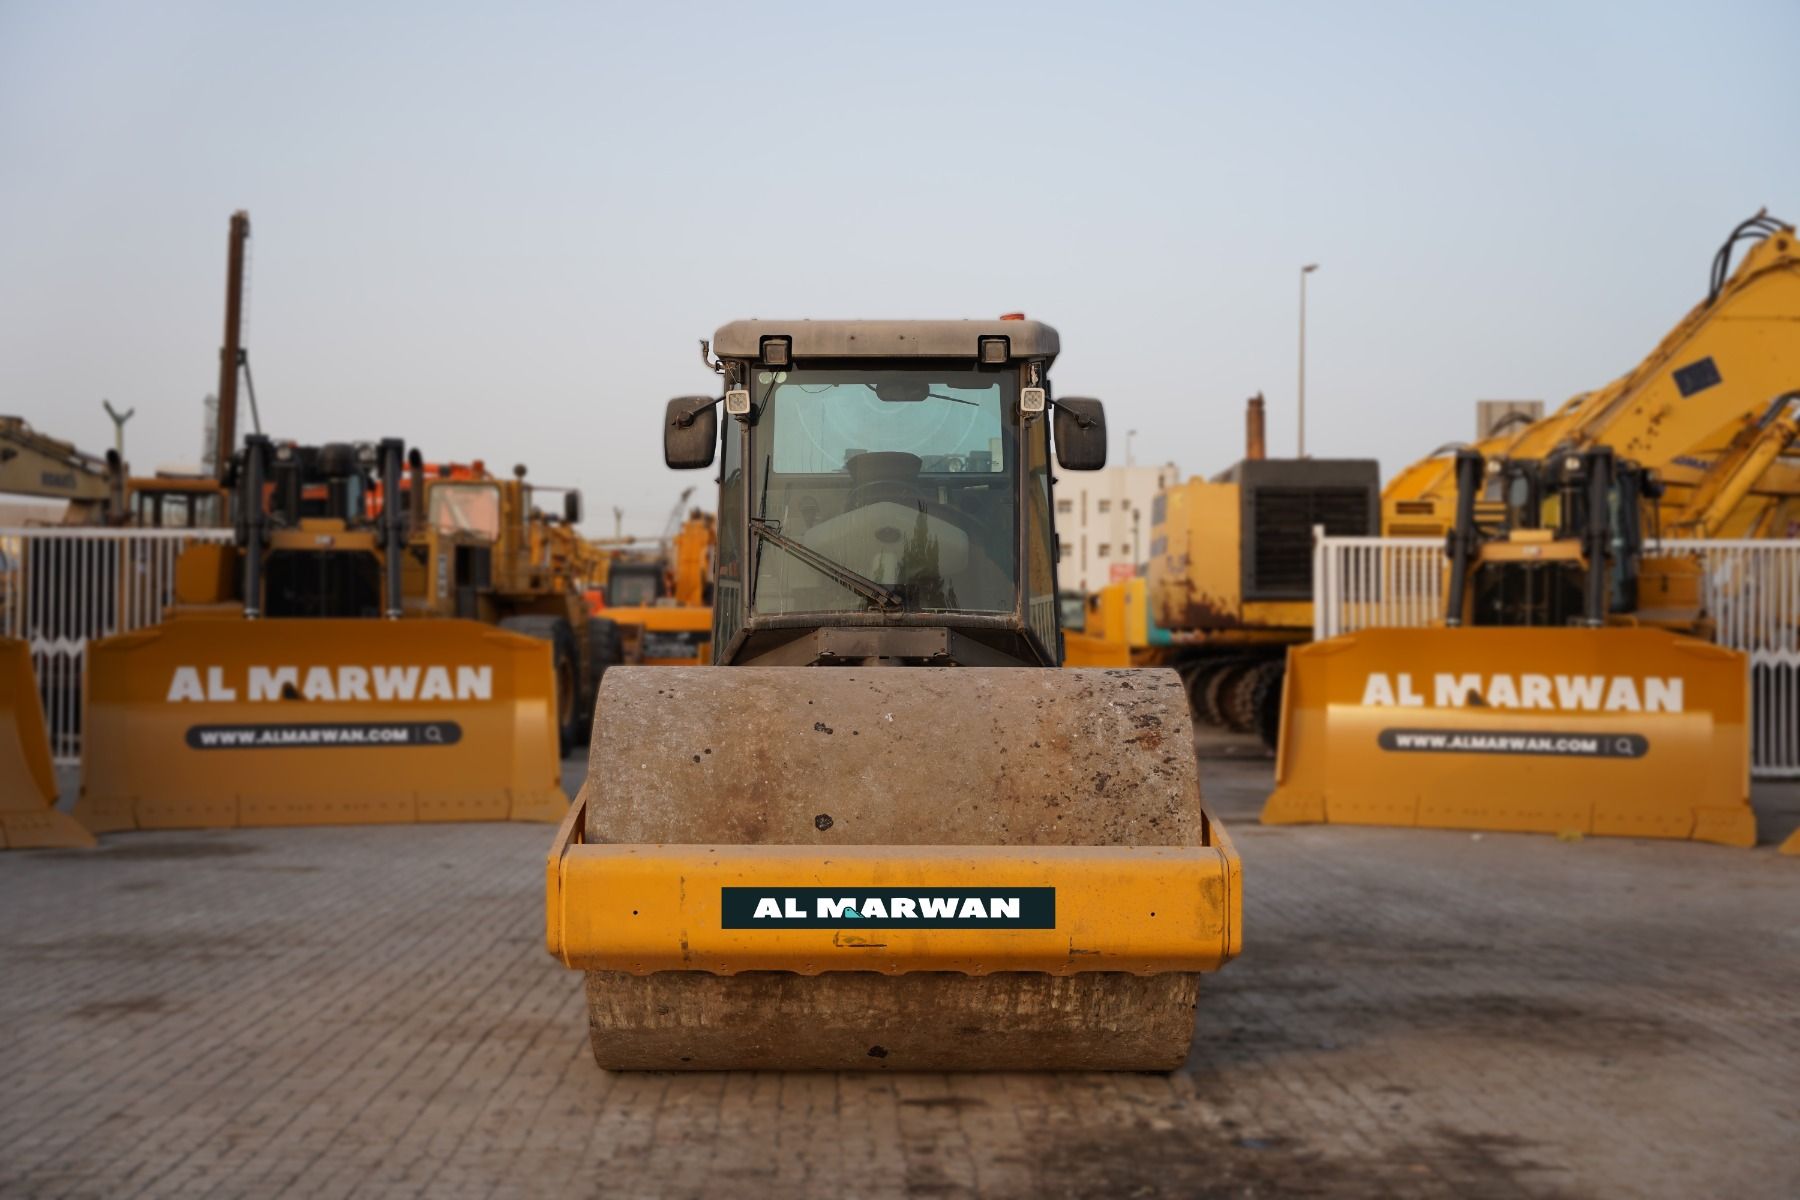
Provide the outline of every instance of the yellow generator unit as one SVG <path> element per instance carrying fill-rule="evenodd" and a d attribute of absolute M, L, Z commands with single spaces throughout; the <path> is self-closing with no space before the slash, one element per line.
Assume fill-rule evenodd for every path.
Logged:
<path fill-rule="evenodd" d="M 43 712 L 34 680 L 28 642 L 0 637 L 0 849 L 93 846 L 94 838 L 73 818 L 57 809 L 58 791 Z"/>
<path fill-rule="evenodd" d="M 1616 463 L 1609 449 L 1540 464 L 1511 463 L 1509 525 L 1479 526 L 1474 505 L 1488 472 L 1479 453 L 1459 454 L 1460 504 L 1450 544 L 1450 590 L 1445 627 L 1369 629 L 1292 649 L 1282 711 L 1275 791 L 1263 810 L 1264 823 L 1322 822 L 1694 839 L 1740 846 L 1754 845 L 1757 825 L 1749 801 L 1749 681 L 1745 656 L 1688 634 L 1705 629 L 1699 612 L 1662 611 L 1669 628 L 1640 624 L 1641 508 L 1654 501 L 1654 484 L 1636 465 Z"/>
<path fill-rule="evenodd" d="M 1189 1056 L 1199 978 L 1238 952 L 1241 924 L 1239 857 L 1202 802 L 1184 695 L 1172 671 L 1061 671 L 1050 477 L 1051 448 L 1064 471 L 1103 466 L 1106 428 L 1098 400 L 1051 397 L 1047 375 L 1059 342 L 1050 326 L 1019 321 L 740 321 L 716 333 L 724 395 L 678 397 L 665 412 L 665 459 L 672 468 L 706 468 L 722 453 L 714 667 L 609 670 L 602 685 L 587 781 L 547 860 L 547 942 L 552 955 L 587 974 L 589 1028 L 597 1062 L 612 1069 L 1175 1069 Z"/>
<path fill-rule="evenodd" d="M 393 438 L 373 446 L 277 447 L 259 435 L 249 439 L 237 473 L 237 543 L 192 546 L 177 564 L 178 603 L 161 625 L 90 644 L 79 819 L 91 830 L 504 819 L 556 821 L 568 807 L 559 780 L 557 689 L 550 642 L 471 619 L 408 615 L 406 505 L 389 503 L 370 521 L 366 499 L 378 481 L 384 497 L 400 496 L 401 444 Z M 422 557 L 448 572 L 459 559 L 448 553 Z"/>
<path fill-rule="evenodd" d="M 1379 468 L 1374 460 L 1276 459 L 1250 457 L 1210 480 L 1195 478 L 1161 492 L 1155 500 L 1148 578 L 1150 625 L 1168 631 L 1168 661 L 1181 673 L 1197 721 L 1258 735 L 1270 746 L 1275 745 L 1286 648 L 1313 637 L 1313 533 L 1316 526 L 1333 536 L 1367 536 L 1378 532 Z M 1260 398 L 1252 401 L 1252 447 L 1260 450 Z"/>

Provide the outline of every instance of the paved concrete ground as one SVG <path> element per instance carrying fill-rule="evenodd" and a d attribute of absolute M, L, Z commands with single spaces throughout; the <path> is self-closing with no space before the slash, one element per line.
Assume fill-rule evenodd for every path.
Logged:
<path fill-rule="evenodd" d="M 1269 781 L 1266 761 L 1235 757 L 1206 763 L 1209 796 L 1237 835 L 1247 871 L 1246 952 L 1202 994 L 1202 1035 L 1185 1070 L 1166 1076 L 603 1075 L 587 1057 L 580 983 L 541 950 L 542 826 L 458 826 L 117 835 L 96 852 L 5 853 L 0 866 L 0 1195 L 140 1195 L 1077 1196 L 1795 1196 L 1800 1190 L 1800 860 L 1700 845 L 1337 828 L 1261 828 L 1250 821 Z M 1760 792 L 1766 840 L 1800 822 L 1800 788 Z"/>

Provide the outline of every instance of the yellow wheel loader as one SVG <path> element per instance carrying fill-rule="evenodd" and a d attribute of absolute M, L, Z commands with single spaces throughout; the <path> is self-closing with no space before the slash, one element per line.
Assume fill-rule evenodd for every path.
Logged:
<path fill-rule="evenodd" d="M 516 466 L 511 479 L 496 478 L 481 463 L 432 467 L 415 449 L 408 457 L 408 472 L 401 494 L 408 508 L 408 528 L 401 582 L 407 616 L 453 617 L 477 621 L 546 641 L 552 648 L 556 726 L 560 751 L 566 754 L 582 741 L 591 719 L 600 674 L 616 652 L 608 626 L 591 615 L 584 592 L 588 563 L 573 531 L 582 516 L 582 493 L 571 488 L 547 488 L 527 482 L 525 466 Z M 539 493 L 560 492 L 564 503 L 560 517 L 543 512 L 534 503 Z"/>
<path fill-rule="evenodd" d="M 1203 807 L 1185 699 L 1172 671 L 1060 669 L 1051 443 L 1065 471 L 1103 466 L 1106 430 L 1099 401 L 1050 397 L 1048 372 L 1060 346 L 1055 330 L 1035 321 L 735 321 L 714 338 L 726 416 L 721 433 L 713 396 L 677 397 L 665 411 L 665 460 L 673 468 L 704 468 L 722 453 L 713 667 L 610 669 L 600 693 L 587 780 L 547 860 L 547 947 L 586 976 L 591 1040 L 597 1063 L 609 1069 L 1173 1069 L 1185 1061 L 1194 1031 L 1198 977 L 1236 954 L 1240 936 L 1240 863 L 1224 831 Z"/>
<path fill-rule="evenodd" d="M 486 588 L 492 563 L 479 547 L 422 534 L 418 554 L 409 553 L 407 504 L 386 503 L 374 517 L 370 496 L 400 497 L 403 445 L 395 438 L 376 444 L 297 447 L 249 437 L 236 469 L 235 542 L 189 546 L 177 563 L 176 602 L 159 625 L 89 645 L 82 787 L 75 814 L 91 830 L 466 820 L 558 820 L 567 807 L 559 782 L 557 689 L 551 642 L 470 619 L 436 615 L 435 598 Z M 432 580 L 428 595 L 408 595 L 406 579 Z"/>
<path fill-rule="evenodd" d="M 1275 790 L 1261 814 L 1265 823 L 1322 822 L 1694 839 L 1737 846 L 1754 846 L 1757 826 L 1749 802 L 1749 680 L 1745 655 L 1701 640 L 1707 624 L 1696 603 L 1683 609 L 1663 593 L 1654 611 L 1639 601 L 1647 577 L 1678 578 L 1682 565 L 1645 556 L 1642 514 L 1654 510 L 1660 485 L 1643 469 L 1600 447 L 1540 462 L 1489 462 L 1471 449 L 1458 453 L 1459 504 L 1447 546 L 1449 595 L 1443 627 L 1369 629 L 1293 649 L 1283 699 Z M 1478 523 L 1476 502 L 1492 476 L 1505 505 L 1496 523 Z"/>
<path fill-rule="evenodd" d="M 712 608 L 717 537 L 715 517 L 695 508 L 665 542 L 667 554 L 651 559 L 620 557 L 611 564 L 606 581 L 606 607 L 598 620 L 610 630 L 612 656 L 606 663 L 671 666 L 698 665 L 711 661 Z"/>
<path fill-rule="evenodd" d="M 92 847 L 94 839 L 74 818 L 56 809 L 58 791 L 42 707 L 33 676 L 29 644 L 21 639 L 0 638 L 0 849 L 56 847 Z"/>

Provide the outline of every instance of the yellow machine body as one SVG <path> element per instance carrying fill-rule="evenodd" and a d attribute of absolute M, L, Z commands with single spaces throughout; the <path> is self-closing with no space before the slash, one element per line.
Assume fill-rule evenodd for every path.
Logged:
<path fill-rule="evenodd" d="M 1748 674 L 1742 654 L 1656 628 L 1388 628 L 1363 631 L 1292 649 L 1283 700 L 1275 789 L 1261 816 L 1270 824 L 1315 822 L 1693 839 L 1736 846 L 1754 846 L 1757 827 L 1749 801 Z"/>
<path fill-rule="evenodd" d="M 1313 621 L 1311 598 L 1269 599 L 1246 595 L 1244 584 L 1243 489 L 1236 480 L 1211 480 L 1195 477 L 1160 492 L 1147 579 L 1149 616 L 1160 627 L 1185 633 L 1237 634 L 1237 640 L 1296 640 L 1309 634 Z M 1293 531 L 1304 540 L 1311 540 L 1309 527 Z"/>
<path fill-rule="evenodd" d="M 1147 580 L 1140 575 L 1111 583 L 1084 598 L 1084 625 L 1080 631 L 1064 630 L 1064 666 L 1069 668 L 1144 666 L 1160 665 L 1168 656 L 1167 635 L 1153 629 L 1148 613 L 1149 593 Z"/>
<path fill-rule="evenodd" d="M 954 971 L 977 976 L 997 971 L 1152 973 L 1215 970 L 1236 951 L 1242 902 L 1235 854 L 1223 837 L 1206 847 L 852 846 L 826 850 L 803 846 L 680 845 L 632 846 L 583 844 L 584 804 L 574 806 L 549 861 L 548 948 L 569 967 L 645 974 L 668 969 L 731 975 L 746 971 Z M 986 921 L 1033 917 L 1020 898 L 1055 897 L 1042 922 L 1014 929 L 921 927 L 919 897 L 889 895 L 895 888 L 919 890 L 943 912 Z M 725 896 L 748 892 L 741 913 L 726 913 Z M 732 917 L 755 919 L 758 897 L 767 913 L 760 924 L 730 924 Z M 820 920 L 821 911 L 834 915 L 835 926 Z"/>
<path fill-rule="evenodd" d="M 620 632 L 625 661 L 633 665 L 654 666 L 696 666 L 711 663 L 712 608 L 676 605 L 643 605 L 603 609 L 601 615 L 615 624 Z"/>
<path fill-rule="evenodd" d="M 44 717 L 33 674 L 28 642 L 0 637 L 0 849 L 92 846 L 95 840 L 77 821 L 56 808 L 58 791 Z"/>
<path fill-rule="evenodd" d="M 1121 668 L 1133 666 L 1132 648 L 1122 639 L 1112 639 L 1103 635 L 1071 630 L 1063 633 L 1064 666 L 1070 668 Z"/>
<path fill-rule="evenodd" d="M 551 650 L 546 642 L 463 619 L 271 619 L 189 616 L 89 645 L 83 781 L 75 815 L 91 830 L 384 823 L 465 820 L 559 820 L 568 805 L 560 786 Z"/>

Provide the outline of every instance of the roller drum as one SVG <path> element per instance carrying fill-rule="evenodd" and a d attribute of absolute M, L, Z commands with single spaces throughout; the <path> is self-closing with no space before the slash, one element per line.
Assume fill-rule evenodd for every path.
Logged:
<path fill-rule="evenodd" d="M 601 691 L 586 785 L 587 841 L 631 844 L 1183 846 L 1203 845 L 1207 834 L 1185 693 L 1174 671 L 1135 669 L 706 667 L 610 670 Z M 1092 972 L 1080 975 L 834 972 L 811 976 L 782 972 L 629 974 L 588 972 L 590 1027 L 597 1062 L 610 1069 L 1174 1069 L 1186 1059 L 1193 1032 L 1198 975 Z"/>

